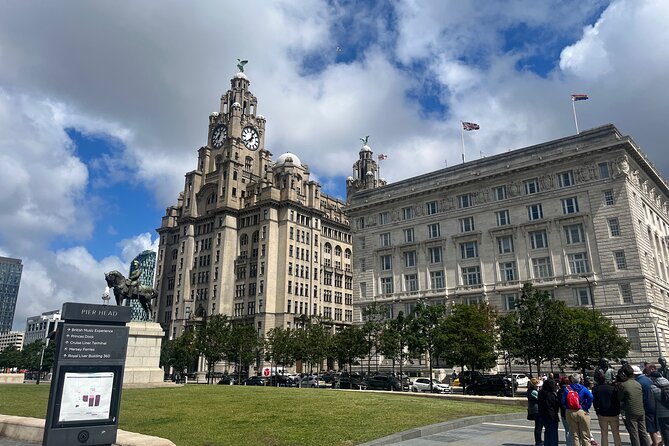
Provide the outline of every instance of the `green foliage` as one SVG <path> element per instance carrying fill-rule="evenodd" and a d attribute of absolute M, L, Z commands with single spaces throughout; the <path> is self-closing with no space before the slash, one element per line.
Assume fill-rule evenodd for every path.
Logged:
<path fill-rule="evenodd" d="M 386 325 L 381 335 L 380 344 L 380 352 L 386 357 L 393 358 L 393 370 L 395 362 L 399 362 L 400 374 L 401 375 L 404 362 L 409 356 L 408 346 L 409 340 L 409 319 L 405 317 L 403 312 L 400 312 L 397 318 L 387 321 Z"/>
<path fill-rule="evenodd" d="M 23 362 L 21 352 L 13 345 L 6 348 L 0 354 L 0 369 L 11 368 L 22 368 Z"/>
<path fill-rule="evenodd" d="M 27 345 L 25 345 L 21 353 L 21 367 L 30 371 L 37 371 L 40 367 L 40 361 L 42 357 L 42 351 L 46 344 L 41 340 L 37 340 Z"/>
<path fill-rule="evenodd" d="M 362 309 L 362 314 L 364 322 L 362 329 L 366 340 L 366 355 L 368 359 L 368 374 L 370 371 L 370 367 L 372 354 L 378 354 L 380 349 L 381 335 L 389 315 L 390 310 L 388 304 L 380 304 L 375 302 Z"/>
<path fill-rule="evenodd" d="M 229 341 L 229 327 L 230 323 L 227 316 L 218 314 L 212 316 L 203 324 L 197 330 L 195 344 L 197 352 L 204 357 L 207 365 L 210 378 L 211 374 L 216 363 L 224 359 L 227 345 Z"/>
<path fill-rule="evenodd" d="M 445 319 L 442 326 L 443 333 L 439 339 L 439 348 L 440 356 L 450 363 L 469 367 L 469 370 L 475 370 L 491 368 L 495 365 L 497 354 L 495 350 L 496 334 L 496 311 L 486 303 L 478 305 L 461 304 L 453 306 L 450 316 Z"/>
<path fill-rule="evenodd" d="M 248 367 L 260 354 L 260 349 L 262 345 L 262 341 L 253 325 L 249 324 L 233 324 L 228 325 L 227 337 L 222 350 L 224 356 L 228 361 L 235 362 L 240 375 L 242 368 Z"/>
<path fill-rule="evenodd" d="M 198 347 L 196 341 L 196 333 L 192 330 L 186 330 L 183 334 L 174 340 L 166 341 L 163 345 L 161 352 L 161 359 L 160 361 L 162 366 L 171 367 L 176 371 L 183 373 L 196 359 L 198 355 Z"/>
<path fill-rule="evenodd" d="M 366 346 L 365 335 L 361 328 L 354 326 L 347 326 L 333 336 L 333 353 L 339 363 L 348 365 L 349 372 L 351 370 L 352 364 L 356 359 L 361 357 L 365 354 Z"/>
<path fill-rule="evenodd" d="M 293 365 L 295 361 L 294 348 L 294 332 L 290 329 L 285 329 L 281 326 L 276 328 L 272 328 L 267 334 L 264 346 L 265 360 L 270 361 L 278 365 L 289 366 Z"/>
<path fill-rule="evenodd" d="M 446 312 L 446 308 L 442 305 L 428 305 L 423 302 L 418 302 L 415 311 L 408 324 L 408 346 L 410 351 L 416 356 L 425 354 L 428 358 L 429 370 L 429 376 L 432 377 L 432 367 L 433 361 L 438 354 L 442 336 L 444 332 L 443 325 Z"/>

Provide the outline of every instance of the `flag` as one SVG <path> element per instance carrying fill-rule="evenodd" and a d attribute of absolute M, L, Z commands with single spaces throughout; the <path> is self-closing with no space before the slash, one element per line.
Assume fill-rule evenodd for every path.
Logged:
<path fill-rule="evenodd" d="M 571 95 L 572 101 L 577 101 L 588 100 L 589 98 L 587 94 L 573 94 Z"/>
<path fill-rule="evenodd" d="M 480 126 L 478 124 L 469 122 L 462 122 L 463 129 L 467 131 L 478 130 L 480 129 Z"/>
<path fill-rule="evenodd" d="M 388 158 L 388 155 L 383 154 L 379 154 L 378 157 L 378 159 L 379 161 L 384 160 Z"/>

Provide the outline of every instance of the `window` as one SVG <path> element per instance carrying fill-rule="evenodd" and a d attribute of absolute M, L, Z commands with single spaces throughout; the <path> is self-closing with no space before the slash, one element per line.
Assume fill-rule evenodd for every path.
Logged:
<path fill-rule="evenodd" d="M 583 227 L 581 224 L 576 224 L 574 225 L 569 225 L 564 227 L 566 240 L 566 244 L 576 244 L 584 242 Z"/>
<path fill-rule="evenodd" d="M 541 230 L 537 231 L 533 231 L 529 232 L 529 235 L 531 243 L 531 249 L 542 249 L 548 247 L 548 243 L 547 234 L 545 230 Z"/>
<path fill-rule="evenodd" d="M 413 228 L 403 229 L 404 238 L 404 242 L 406 243 L 410 243 L 415 241 L 414 233 L 414 229 Z"/>
<path fill-rule="evenodd" d="M 525 193 L 529 195 L 530 194 L 534 194 L 539 192 L 539 185 L 537 177 L 532 179 L 524 181 L 524 183 Z"/>
<path fill-rule="evenodd" d="M 611 236 L 620 236 L 620 231 L 619 222 L 618 218 L 612 218 L 608 219 L 608 224 Z"/>
<path fill-rule="evenodd" d="M 473 266 L 471 267 L 462 267 L 461 272 L 462 270 L 462 285 L 479 285 L 481 282 L 480 266 Z"/>
<path fill-rule="evenodd" d="M 382 277 L 381 280 L 381 289 L 383 294 L 389 294 L 393 293 L 393 278 L 391 277 Z"/>
<path fill-rule="evenodd" d="M 442 271 L 431 271 L 430 274 L 431 285 L 431 289 L 439 289 L 444 288 L 444 272 Z"/>
<path fill-rule="evenodd" d="M 474 222 L 473 217 L 466 217 L 459 220 L 460 224 L 460 231 L 463 232 L 469 232 L 474 230 Z"/>
<path fill-rule="evenodd" d="M 614 251 L 614 256 L 616 268 L 617 270 L 627 269 L 627 267 L 625 255 L 624 251 L 620 250 L 622 251 Z"/>
<path fill-rule="evenodd" d="M 418 291 L 418 281 L 417 274 L 409 274 L 405 275 L 405 291 L 409 292 L 413 292 Z"/>
<path fill-rule="evenodd" d="M 505 254 L 514 252 L 513 235 L 510 235 L 503 236 L 497 237 L 498 250 L 499 254 Z"/>
<path fill-rule="evenodd" d="M 426 207 L 427 215 L 433 215 L 437 213 L 438 213 L 438 203 L 437 201 L 434 201 L 426 203 Z"/>
<path fill-rule="evenodd" d="M 517 280 L 516 265 L 515 260 L 510 262 L 500 262 L 499 267 L 501 280 L 506 282 L 513 281 Z"/>
<path fill-rule="evenodd" d="M 442 248 L 440 247 L 429 247 L 428 250 L 430 261 L 433 264 L 442 262 Z"/>
<path fill-rule="evenodd" d="M 415 267 L 416 265 L 416 251 L 408 251 L 404 253 L 405 265 L 407 267 Z"/>
<path fill-rule="evenodd" d="M 502 297 L 503 303 L 504 301 L 504 306 L 507 311 L 511 311 L 516 309 L 516 305 L 517 295 L 515 294 L 503 294 Z"/>
<path fill-rule="evenodd" d="M 492 190 L 493 194 L 493 198 L 495 201 L 499 201 L 507 199 L 507 190 L 506 186 L 497 186 L 499 187 L 494 187 Z"/>
<path fill-rule="evenodd" d="M 562 172 L 558 174 L 558 182 L 560 187 L 566 187 L 573 186 L 574 184 L 574 180 L 573 171 L 569 170 L 569 171 Z"/>
<path fill-rule="evenodd" d="M 570 214 L 579 212 L 579 209 L 577 197 L 570 197 L 561 200 L 562 206 L 563 214 Z"/>
<path fill-rule="evenodd" d="M 428 228 L 428 238 L 436 238 L 440 237 L 440 225 L 439 223 L 436 223 L 428 225 L 427 230 Z"/>
<path fill-rule="evenodd" d="M 539 202 L 539 204 L 535 204 L 527 206 L 528 212 L 528 218 L 530 221 L 534 220 L 538 220 L 543 218 L 543 213 L 542 206 Z"/>
<path fill-rule="evenodd" d="M 381 267 L 382 270 L 391 270 L 392 268 L 392 256 L 390 255 L 384 255 L 380 257 Z"/>
<path fill-rule="evenodd" d="M 412 207 L 406 207 L 402 208 L 402 219 L 405 220 L 409 220 L 414 218 L 414 212 Z"/>
<path fill-rule="evenodd" d="M 510 224 L 509 210 L 503 210 L 501 211 L 495 212 L 497 226 L 505 226 Z"/>
<path fill-rule="evenodd" d="M 581 253 L 568 254 L 568 260 L 570 272 L 571 274 L 578 275 L 584 274 L 590 272 L 589 263 L 587 256 L 585 252 Z"/>
<path fill-rule="evenodd" d="M 577 305 L 584 306 L 592 305 L 591 304 L 591 298 L 588 286 L 584 288 L 576 288 L 575 291 L 577 303 Z"/>
<path fill-rule="evenodd" d="M 628 283 L 624 284 L 620 284 L 619 286 L 621 299 L 623 303 L 632 303 L 633 301 L 632 296 L 631 285 Z"/>
<path fill-rule="evenodd" d="M 615 198 L 613 190 L 605 190 L 603 193 L 604 198 L 604 202 L 606 206 L 611 206 L 615 204 Z"/>
<path fill-rule="evenodd" d="M 598 164 L 599 172 L 600 179 L 606 179 L 610 177 L 609 166 L 607 162 L 603 162 Z"/>
<path fill-rule="evenodd" d="M 465 195 L 460 195 L 457 197 L 458 201 L 458 207 L 461 208 L 465 208 L 469 207 L 473 205 L 472 198 L 471 194 L 463 194 Z"/>
<path fill-rule="evenodd" d="M 390 222 L 390 213 L 386 211 L 379 214 L 379 224 L 382 225 L 389 224 Z"/>
<path fill-rule="evenodd" d="M 391 238 L 390 233 L 384 233 L 380 234 L 380 245 L 383 247 L 390 246 L 391 244 Z"/>
<path fill-rule="evenodd" d="M 547 278 L 553 276 L 552 270 L 552 266 L 551 262 L 550 257 L 545 257 L 541 258 L 532 258 L 533 278 Z"/>
<path fill-rule="evenodd" d="M 477 241 L 471 241 L 469 242 L 465 242 L 460 244 L 461 256 L 462 259 L 467 259 L 474 258 L 478 257 L 477 246 Z"/>
<path fill-rule="evenodd" d="M 641 351 L 641 342 L 638 328 L 627 328 L 625 329 L 628 340 L 630 343 L 630 349 L 633 351 Z"/>

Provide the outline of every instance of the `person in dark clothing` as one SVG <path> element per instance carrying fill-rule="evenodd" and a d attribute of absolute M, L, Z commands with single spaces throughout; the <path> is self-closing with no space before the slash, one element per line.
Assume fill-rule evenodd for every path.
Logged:
<path fill-rule="evenodd" d="M 653 446 L 657 446 L 661 440 L 661 436 L 655 422 L 656 414 L 655 399 L 652 392 L 652 382 L 649 377 L 644 374 L 644 370 L 650 370 L 650 364 L 646 363 L 644 369 L 633 367 L 634 377 L 639 384 L 641 385 L 643 394 L 643 401 L 645 416 L 646 429 L 650 436 Z"/>
<path fill-rule="evenodd" d="M 655 400 L 657 428 L 660 430 L 662 440 L 665 445 L 669 445 L 669 401 L 667 398 L 663 398 L 662 394 L 669 391 L 669 380 L 662 376 L 661 372 L 656 370 L 652 372 L 649 376 L 653 383 L 652 391 Z"/>
<path fill-rule="evenodd" d="M 543 446 L 542 437 L 543 422 L 539 414 L 538 395 L 538 378 L 532 378 L 528 384 L 527 392 L 528 408 L 527 420 L 534 420 L 535 425 L 534 430 L 535 446 Z"/>
<path fill-rule="evenodd" d="M 641 384 L 634 379 L 635 370 L 628 363 L 623 365 L 617 377 L 618 398 L 620 403 L 622 417 L 630 437 L 630 442 L 632 446 L 651 446 L 651 440 L 646 428 L 643 395 Z M 635 366 L 638 371 L 640 375 L 640 369 Z"/>
<path fill-rule="evenodd" d="M 559 403 L 557 397 L 557 387 L 555 381 L 549 378 L 543 384 L 539 392 L 538 399 L 538 405 L 539 415 L 542 421 L 544 428 L 544 446 L 558 446 L 558 429 L 559 415 L 558 417 Z"/>
<path fill-rule="evenodd" d="M 608 382 L 603 372 L 598 371 L 595 377 L 597 384 L 593 390 L 593 405 L 597 414 L 599 424 L 601 431 L 601 446 L 608 446 L 608 429 L 610 427 L 614 440 L 614 446 L 621 446 L 621 440 L 619 428 L 620 403 L 617 396 L 617 391 L 614 385 Z"/>
<path fill-rule="evenodd" d="M 568 392 L 568 387 L 570 384 L 569 377 L 563 376 L 560 380 L 560 388 L 558 392 L 558 400 L 560 403 L 560 415 L 565 433 L 565 442 L 566 446 L 574 446 L 572 434 L 566 417 L 566 408 L 561 402 L 563 397 L 563 393 Z"/>

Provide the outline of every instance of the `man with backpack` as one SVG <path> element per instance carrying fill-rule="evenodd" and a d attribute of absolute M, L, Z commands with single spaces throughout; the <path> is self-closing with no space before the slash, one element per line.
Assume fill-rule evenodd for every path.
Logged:
<path fill-rule="evenodd" d="M 643 395 L 641 384 L 634 379 L 634 370 L 627 362 L 621 369 L 617 377 L 618 383 L 618 397 L 620 404 L 622 417 L 630 437 L 631 446 L 651 446 L 651 440 L 646 428 Z"/>
<path fill-rule="evenodd" d="M 656 405 L 656 416 L 657 426 L 660 432 L 664 444 L 669 446 L 669 380 L 662 376 L 661 371 L 652 371 L 649 378 L 653 381 L 652 390 Z"/>
<path fill-rule="evenodd" d="M 581 374 L 575 373 L 570 376 L 570 385 L 562 395 L 562 404 L 566 409 L 566 415 L 569 426 L 573 436 L 574 446 L 590 446 L 591 442 L 590 422 L 591 420 L 589 412 L 593 399 L 593 395 L 585 386 L 581 385 Z"/>

